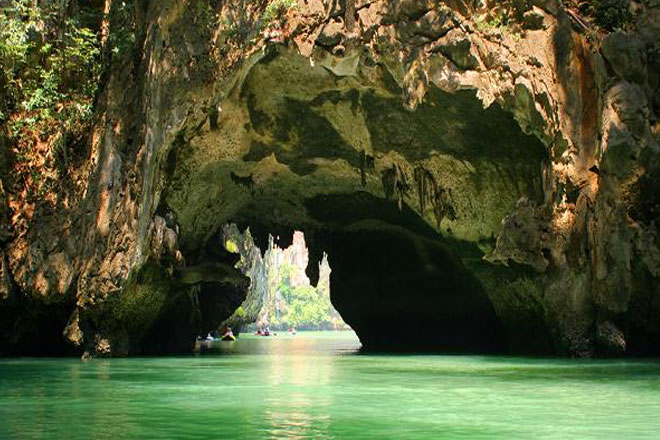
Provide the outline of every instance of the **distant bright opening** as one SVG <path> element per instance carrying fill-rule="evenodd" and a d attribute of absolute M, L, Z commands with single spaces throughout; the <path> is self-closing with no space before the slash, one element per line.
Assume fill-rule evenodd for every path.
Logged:
<path fill-rule="evenodd" d="M 273 336 L 279 333 L 295 334 L 300 331 L 334 331 L 351 330 L 331 303 L 330 296 L 330 277 L 331 269 L 325 252 L 321 261 L 311 263 L 319 265 L 319 281 L 314 287 L 305 272 L 310 263 L 308 250 L 303 232 L 295 230 L 291 246 L 281 249 L 270 236 L 268 249 L 263 253 L 255 244 L 248 228 L 242 234 L 235 225 L 229 225 L 224 228 L 224 245 L 227 250 L 242 255 L 237 267 L 251 279 L 251 286 L 246 299 L 230 318 L 223 323 L 218 330 L 218 335 L 224 335 L 229 327 L 233 334 L 248 332 L 262 336 Z"/>

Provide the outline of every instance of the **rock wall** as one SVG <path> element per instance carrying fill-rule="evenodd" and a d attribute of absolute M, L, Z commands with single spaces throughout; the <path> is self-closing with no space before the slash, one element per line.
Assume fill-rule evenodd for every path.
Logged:
<path fill-rule="evenodd" d="M 430 335 L 419 343 L 425 349 L 560 353 L 568 355 L 658 354 L 660 251 L 658 236 L 660 72 L 660 8 L 656 0 L 635 3 L 635 18 L 624 31 L 605 32 L 574 10 L 554 2 L 526 2 L 505 24 L 492 18 L 500 9 L 465 1 L 348 1 L 348 17 L 342 1 L 300 0 L 295 8 L 278 10 L 266 23 L 264 12 L 268 2 L 144 1 L 111 3 L 108 38 L 122 42 L 107 54 L 107 68 L 87 157 L 62 188 L 58 204 L 26 209 L 13 207 L 0 232 L 0 352 L 23 353 L 33 335 L 63 336 L 79 352 L 119 355 L 165 346 L 151 337 L 161 325 L 184 329 L 168 351 L 181 350 L 187 337 L 229 316 L 247 294 L 247 283 L 220 248 L 221 227 L 230 221 L 250 228 L 262 249 L 269 233 L 284 237 L 304 229 L 313 261 L 327 249 L 332 267 L 333 303 L 368 346 L 387 348 L 381 332 L 403 313 L 410 328 L 442 328 L 442 339 Z M 387 264 L 367 259 L 373 249 L 351 255 L 343 240 L 393 241 Z M 412 296 L 405 286 L 351 285 L 361 273 L 384 274 L 403 280 L 424 277 Z M 430 249 L 452 262 L 445 269 L 464 276 L 449 285 L 439 259 L 428 260 Z M 67 345 L 57 342 L 52 350 L 64 354 Z"/>
<path fill-rule="evenodd" d="M 245 299 L 227 320 L 222 323 L 220 327 L 228 326 L 232 328 L 235 334 L 240 333 L 243 328 L 259 319 L 265 302 L 268 301 L 269 295 L 268 264 L 269 260 L 268 249 L 262 256 L 262 252 L 255 244 L 249 229 L 241 233 L 234 223 L 223 228 L 223 246 L 228 247 L 236 246 L 235 250 L 241 257 L 236 266 L 240 271 L 250 279 L 250 286 Z"/>

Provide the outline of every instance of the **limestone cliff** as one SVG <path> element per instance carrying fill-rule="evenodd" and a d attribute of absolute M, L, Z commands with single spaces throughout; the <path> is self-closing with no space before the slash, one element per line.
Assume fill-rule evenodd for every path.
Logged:
<path fill-rule="evenodd" d="M 333 303 L 367 348 L 489 352 L 556 353 L 574 356 L 660 353 L 660 257 L 659 226 L 660 3 L 656 0 L 626 3 L 626 20 L 606 26 L 574 6 L 556 1 L 486 2 L 439 0 L 157 1 L 108 2 L 108 36 L 124 43 L 109 52 L 89 152 L 60 190 L 58 201 L 4 215 L 0 268 L 0 351 L 21 353 L 33 338 L 59 343 L 64 340 L 93 354 L 124 354 L 167 345 L 161 328 L 184 328 L 170 351 L 183 348 L 190 335 L 228 317 L 246 296 L 247 281 L 233 266 L 236 258 L 222 251 L 222 228 L 230 222 L 250 228 L 258 245 L 266 248 L 268 233 L 288 238 L 293 230 L 304 230 L 312 262 L 329 252 Z M 404 334 L 392 338 L 390 328 L 403 324 L 426 336 L 412 342 Z M 7 199 L 0 185 L 0 203 Z"/>

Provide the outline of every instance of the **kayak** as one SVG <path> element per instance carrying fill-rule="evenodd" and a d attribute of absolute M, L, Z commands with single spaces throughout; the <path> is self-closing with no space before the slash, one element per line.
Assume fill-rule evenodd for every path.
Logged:
<path fill-rule="evenodd" d="M 236 339 L 237 338 L 233 335 L 225 335 L 220 339 L 223 341 L 235 341 Z"/>

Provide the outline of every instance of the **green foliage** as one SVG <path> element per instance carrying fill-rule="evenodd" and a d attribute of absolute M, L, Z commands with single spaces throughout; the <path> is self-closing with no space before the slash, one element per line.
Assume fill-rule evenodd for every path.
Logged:
<path fill-rule="evenodd" d="M 499 14 L 494 14 L 483 18 L 479 18 L 475 23 L 477 29 L 483 32 L 491 32 L 502 29 L 506 25 L 504 24 L 507 20 L 505 17 Z"/>
<path fill-rule="evenodd" d="M 310 286 L 297 286 L 292 288 L 284 283 L 280 291 L 284 298 L 287 305 L 285 314 L 280 320 L 282 324 L 288 327 L 318 327 L 330 322 L 330 302 L 327 296 L 320 295 L 314 287 Z"/>
<path fill-rule="evenodd" d="M 275 20 L 279 20 L 283 18 L 289 10 L 297 6 L 297 0 L 271 0 L 268 4 L 266 8 L 262 17 L 262 24 L 266 25 Z"/>
<path fill-rule="evenodd" d="M 283 263 L 275 273 L 269 273 L 269 282 L 274 283 L 273 289 L 276 293 L 273 303 L 264 305 L 266 306 L 269 324 L 275 328 L 284 328 L 293 327 L 310 329 L 333 328 L 335 310 L 330 303 L 329 291 L 324 290 L 322 286 L 317 287 L 306 285 L 290 286 L 293 272 L 300 269 L 293 265 Z"/>
<path fill-rule="evenodd" d="M 101 72 L 100 45 L 96 31 L 101 21 L 101 9 L 90 2 L 80 3 L 74 14 L 60 2 L 35 2 L 31 0 L 14 0 L 4 3 L 0 11 L 0 124 L 6 127 L 14 150 L 11 173 L 15 188 L 19 188 L 26 202 L 31 202 L 49 193 L 58 183 L 59 177 L 65 175 L 69 157 L 79 153 L 71 147 L 81 144 L 88 134 L 91 120 L 93 99 L 96 94 Z"/>
<path fill-rule="evenodd" d="M 0 11 L 0 70 L 3 100 L 0 109 L 3 118 L 7 119 L 13 113 L 22 111 L 36 115 L 38 121 L 45 118 L 66 117 L 68 113 L 62 114 L 61 103 L 80 102 L 90 102 L 96 92 L 100 68 L 98 60 L 100 51 L 95 32 L 81 23 L 81 16 L 63 19 L 57 16 L 55 6 L 34 7 L 32 0 L 16 0 Z M 79 110 L 90 110 L 89 105 L 79 107 Z M 79 117 L 80 113 L 74 112 L 72 116 Z"/>
<path fill-rule="evenodd" d="M 134 18 L 135 16 L 134 6 L 132 2 L 114 2 L 110 14 L 110 31 L 107 43 L 111 53 L 116 58 L 121 58 L 121 55 L 127 54 L 134 48 L 136 39 Z"/>
<path fill-rule="evenodd" d="M 632 21 L 633 17 L 631 12 L 629 0 L 593 0 L 591 1 L 584 1 L 580 2 L 580 9 L 582 12 L 593 16 L 595 23 L 603 28 L 611 31 L 619 28 L 623 28 Z"/>
<path fill-rule="evenodd" d="M 237 243 L 230 239 L 227 239 L 225 243 L 225 249 L 230 252 L 235 254 L 239 253 L 239 249 Z"/>
<path fill-rule="evenodd" d="M 486 8 L 481 10 L 479 15 L 474 22 L 476 26 L 480 31 L 488 33 L 497 32 L 506 33 L 515 37 L 519 35 L 521 31 L 520 24 L 523 18 L 525 12 L 531 9 L 531 5 L 529 1 L 523 0 L 515 0 L 493 1 L 491 0 L 486 2 Z"/>

